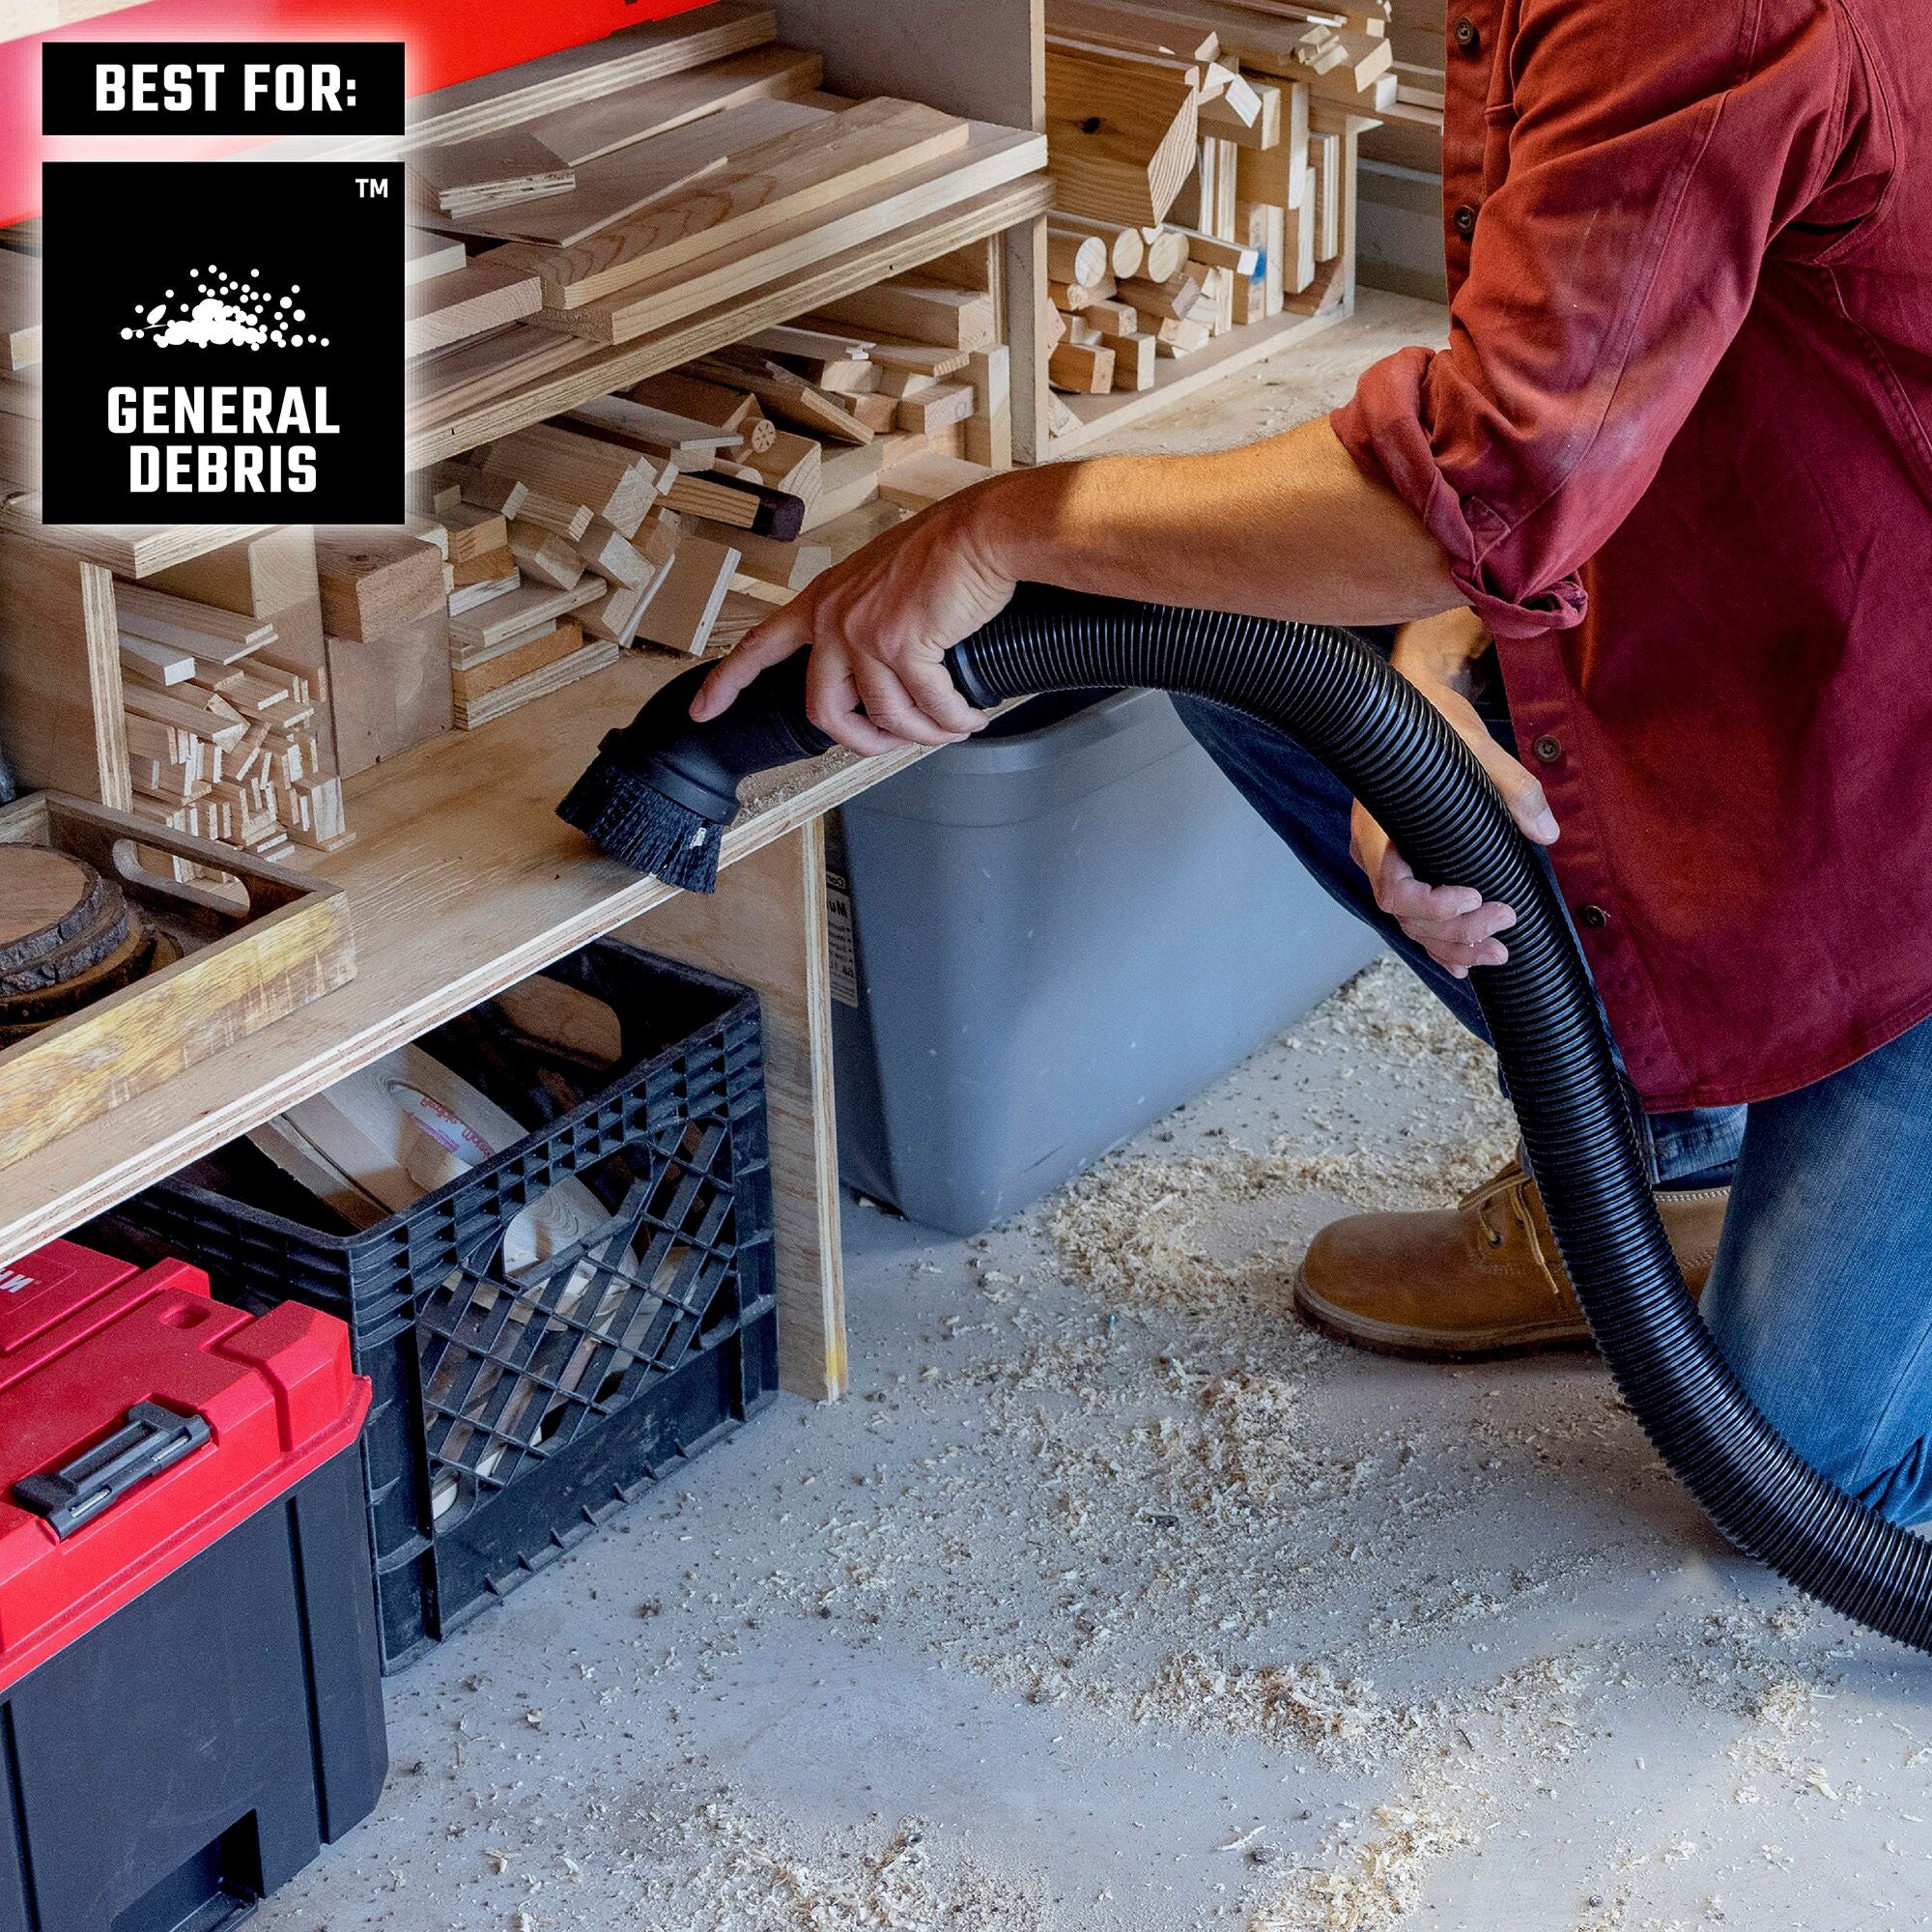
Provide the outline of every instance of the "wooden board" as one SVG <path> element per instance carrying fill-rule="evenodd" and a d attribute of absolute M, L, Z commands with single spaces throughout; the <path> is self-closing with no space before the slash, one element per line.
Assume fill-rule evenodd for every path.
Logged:
<path fill-rule="evenodd" d="M 740 558 L 739 549 L 684 532 L 678 538 L 674 554 L 643 611 L 638 635 L 669 650 L 693 654 L 702 652 Z"/>
<path fill-rule="evenodd" d="M 521 321 L 488 335 L 416 359 L 410 367 L 410 397 L 405 421 L 412 433 L 485 406 L 582 358 L 588 348 L 575 339 Z"/>
<path fill-rule="evenodd" d="M 1108 220 L 1149 225 L 1162 221 L 1195 161 L 1198 121 L 1198 93 L 1161 64 L 1107 60 L 1050 46 L 1047 51 L 1047 132 L 1060 207 Z"/>
<path fill-rule="evenodd" d="M 525 124 L 521 128 L 569 164 L 580 166 L 644 137 L 658 136 L 692 122 L 753 100 L 794 99 L 821 86 L 823 59 L 816 53 L 775 44 L 678 74 L 644 82 Z"/>
<path fill-rule="evenodd" d="M 0 1051 L 0 1116 L 9 1125 L 0 1152 L 0 1170 L 347 981 L 355 971 L 348 904 L 340 890 L 125 814 L 55 794 L 36 794 L 0 810 L 0 841 L 57 847 L 88 862 L 188 949 L 181 959 Z M 242 901 L 140 869 L 135 842 L 212 867 L 239 883 Z"/>
<path fill-rule="evenodd" d="M 433 548 L 399 530 L 323 527 L 314 536 L 325 629 L 332 636 L 359 640 L 378 639 L 402 630 L 432 613 L 444 597 L 441 561 Z"/>
<path fill-rule="evenodd" d="M 443 349 L 534 313 L 541 305 L 541 286 L 533 273 L 502 263 L 493 257 L 470 262 L 463 270 L 416 285 L 406 292 L 405 354 L 416 355 Z"/>
<path fill-rule="evenodd" d="M 717 0 L 712 4 L 666 20 L 639 23 L 608 37 L 439 91 L 412 104 L 412 141 L 447 144 L 528 122 L 653 78 L 683 71 L 769 42 L 777 37 L 773 12 L 747 0 Z"/>
<path fill-rule="evenodd" d="M 59 789 L 125 810 L 131 804 L 114 589 L 109 574 L 98 565 L 20 535 L 0 534 L 0 746 L 22 784 Z"/>
<path fill-rule="evenodd" d="M 452 728 L 450 620 L 445 607 L 369 642 L 330 636 L 326 648 L 338 771 L 350 778 L 382 759 L 393 757 Z"/>
<path fill-rule="evenodd" d="M 659 135 L 630 143 L 577 168 L 575 186 L 569 192 L 468 217 L 457 224 L 467 233 L 569 247 L 644 209 L 708 181 L 730 166 L 730 156 L 785 133 L 814 128 L 832 118 L 828 111 L 785 99 L 755 100 Z"/>
<path fill-rule="evenodd" d="M 571 308 L 600 299 L 647 276 L 661 278 L 691 262 L 744 243 L 773 223 L 796 219 L 841 198 L 865 192 L 966 145 L 969 124 L 911 102 L 883 99 L 856 104 L 826 127 L 816 122 L 752 147 L 693 192 L 675 197 L 574 247 L 550 252 L 519 243 L 502 252 L 503 265 L 541 275 L 546 306 Z"/>
<path fill-rule="evenodd" d="M 764 285 L 794 278 L 808 267 L 1041 167 L 1046 157 L 1045 143 L 1038 137 L 971 123 L 963 143 L 878 186 L 858 190 L 762 226 L 750 242 L 696 256 L 682 266 L 639 277 L 609 298 L 543 309 L 540 324 L 614 345 L 629 341 Z"/>
<path fill-rule="evenodd" d="M 406 229 L 404 283 L 411 286 L 460 270 L 466 264 L 467 252 L 461 241 L 416 228 Z"/>

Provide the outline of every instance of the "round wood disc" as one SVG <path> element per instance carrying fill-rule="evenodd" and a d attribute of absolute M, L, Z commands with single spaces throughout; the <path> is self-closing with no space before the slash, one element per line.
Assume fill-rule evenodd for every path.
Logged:
<path fill-rule="evenodd" d="M 128 940 L 129 909 L 118 891 L 112 888 L 100 921 L 65 944 L 10 972 L 0 972 L 0 999 L 59 985 L 83 975 L 115 953 Z"/>
<path fill-rule="evenodd" d="M 128 973 L 122 983 L 131 983 L 134 979 L 148 977 L 173 964 L 183 956 L 183 948 L 171 936 L 156 929 L 151 931 L 152 945 L 144 965 Z M 0 1050 L 29 1038 L 66 1014 L 56 1011 L 24 1021 L 0 1020 Z M 94 985 L 88 997 L 97 998 L 118 989 L 118 984 L 108 983 Z"/>
<path fill-rule="evenodd" d="M 100 924 L 110 909 L 121 901 L 121 890 L 84 862 L 53 849 L 0 843 L 0 979 L 7 976 L 68 945 Z"/>
<path fill-rule="evenodd" d="M 140 977 L 146 971 L 155 948 L 155 931 L 132 907 L 127 911 L 128 933 L 121 946 L 86 971 L 51 986 L 0 998 L 0 1026 L 38 1026 L 71 1013 Z"/>

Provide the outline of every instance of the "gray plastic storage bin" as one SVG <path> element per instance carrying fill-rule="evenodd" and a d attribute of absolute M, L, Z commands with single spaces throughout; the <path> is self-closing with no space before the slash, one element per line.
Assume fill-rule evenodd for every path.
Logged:
<path fill-rule="evenodd" d="M 1377 936 L 1325 896 L 1191 738 L 1163 695 L 1137 691 L 1101 696 L 1066 717 L 1065 698 L 1010 715 L 1023 728 L 948 748 L 844 806 L 832 864 L 834 1032 L 841 1175 L 849 1185 L 940 1230 L 970 1234 L 1026 1206 L 1115 1145 L 1194 1094 L 1301 1015 L 1379 951 Z"/>

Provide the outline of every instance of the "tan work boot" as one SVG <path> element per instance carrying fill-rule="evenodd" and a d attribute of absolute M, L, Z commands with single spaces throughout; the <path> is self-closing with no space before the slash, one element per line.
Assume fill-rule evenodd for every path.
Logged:
<path fill-rule="evenodd" d="M 1477 1357 L 1588 1342 L 1589 1332 L 1552 1236 L 1534 1180 L 1514 1161 L 1452 1210 L 1373 1213 L 1348 1217 L 1324 1227 L 1312 1241 L 1295 1282 L 1295 1308 L 1315 1325 L 1341 1340 L 1379 1352 L 1429 1358 Z M 1715 1258 L 1730 1190 L 1724 1187 L 1657 1194 L 1663 1224 L 1693 1295 L 1700 1294 Z"/>

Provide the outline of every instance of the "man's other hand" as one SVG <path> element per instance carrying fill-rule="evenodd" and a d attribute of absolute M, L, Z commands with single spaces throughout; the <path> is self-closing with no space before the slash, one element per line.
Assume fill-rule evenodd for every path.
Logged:
<path fill-rule="evenodd" d="M 1486 901 L 1473 887 L 1423 882 L 1363 806 L 1356 801 L 1351 814 L 1351 854 L 1371 881 L 1377 904 L 1399 923 L 1402 930 L 1457 979 L 1465 978 L 1471 967 L 1505 964 L 1509 954 L 1500 935 L 1516 923 L 1516 910 L 1501 902 Z M 1472 751 L 1497 787 L 1523 834 L 1539 845 L 1553 844 L 1559 830 L 1538 779 L 1495 742 L 1468 697 L 1468 668 L 1487 644 L 1487 636 L 1472 612 L 1460 609 L 1406 624 L 1399 634 L 1391 662 L 1439 710 Z"/>

